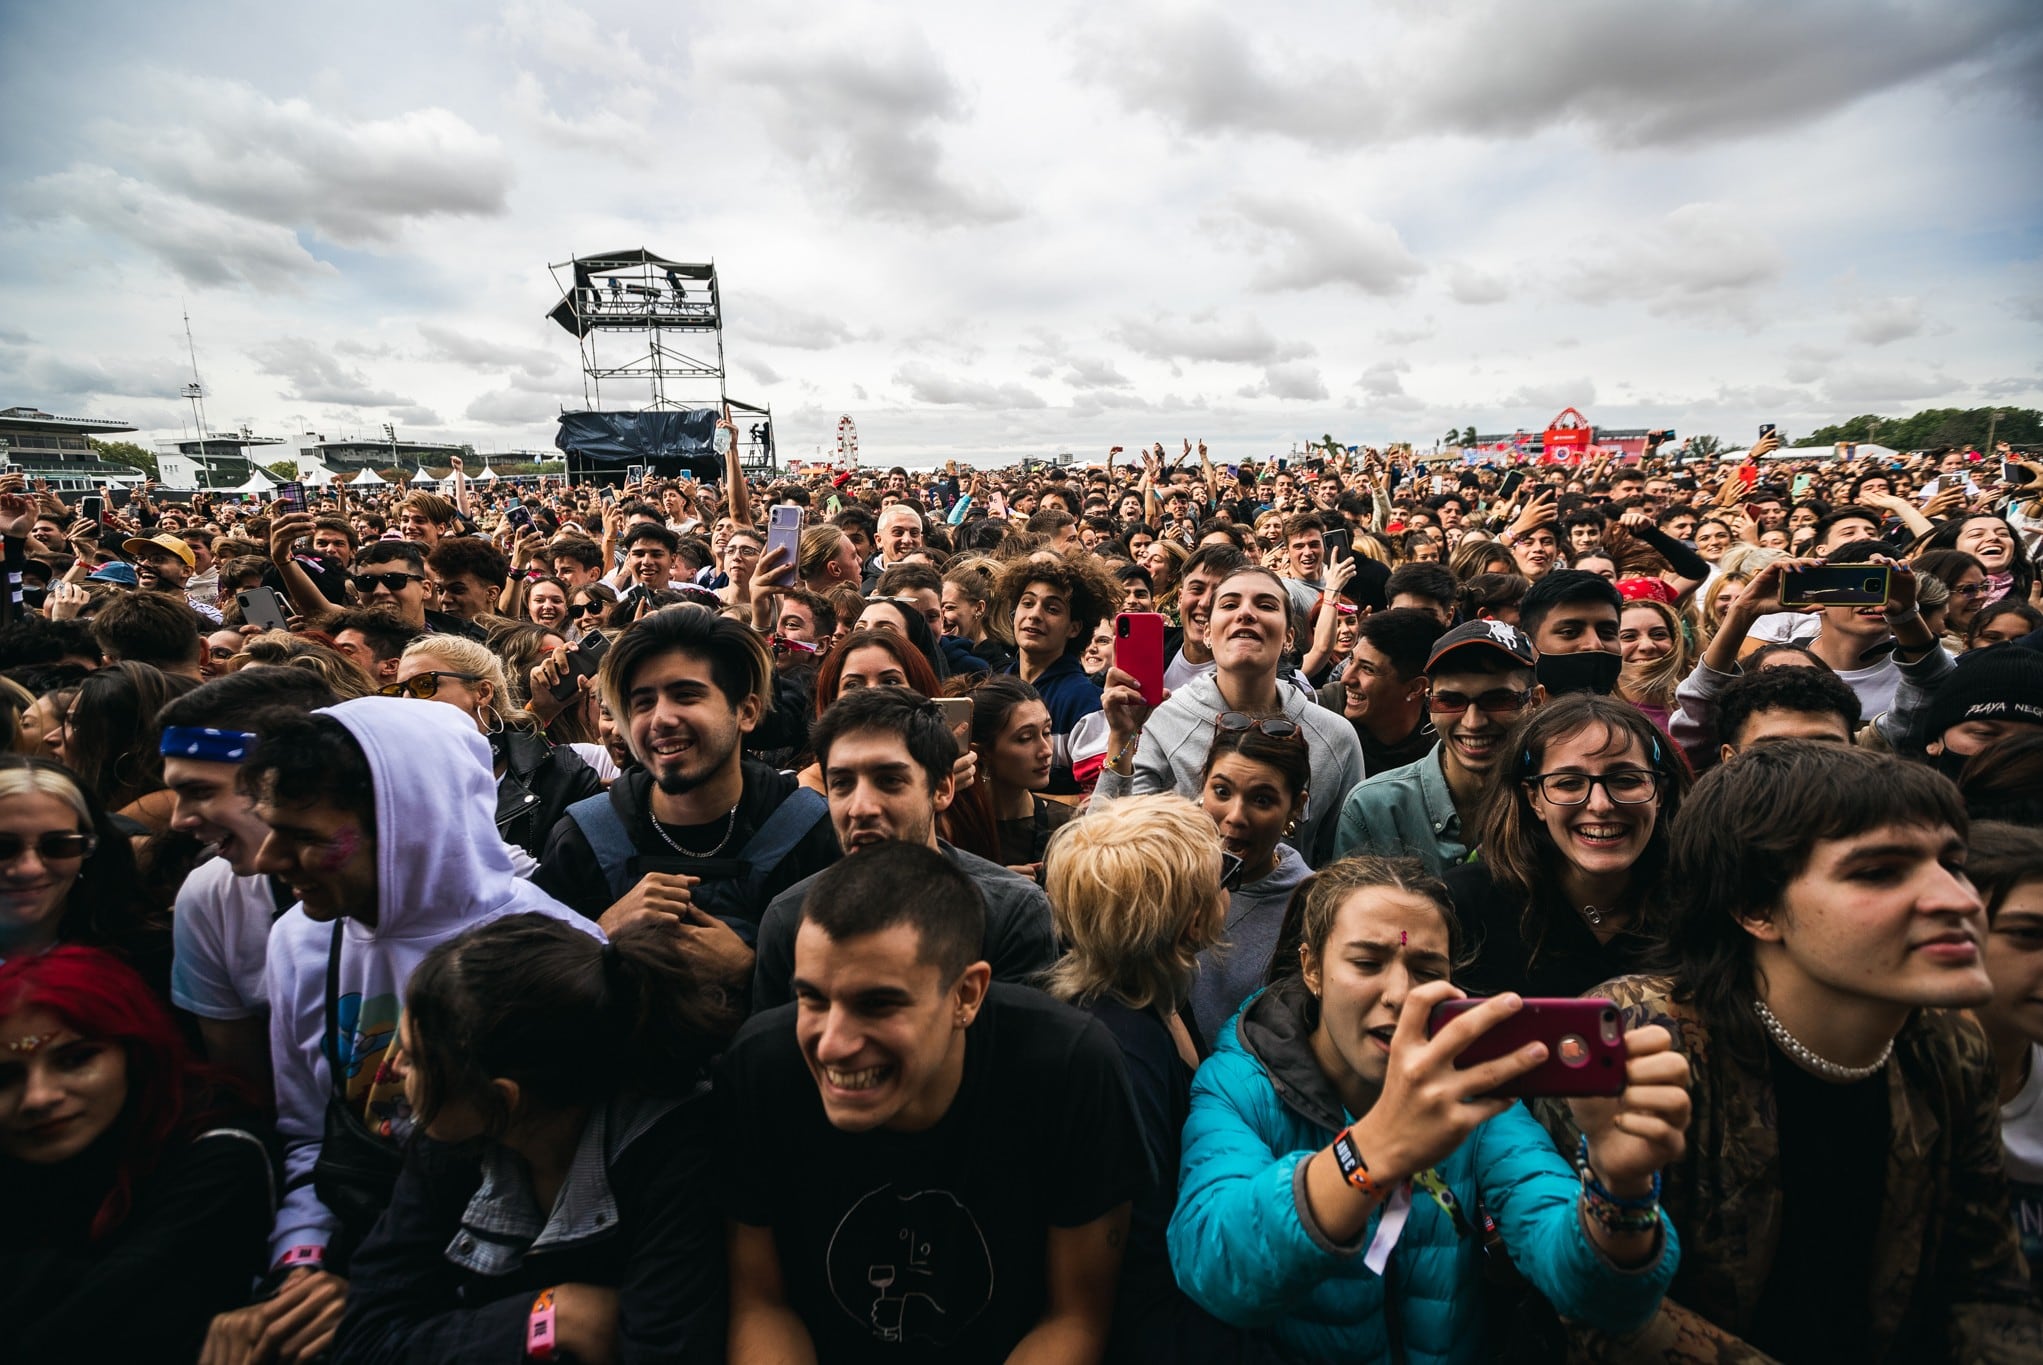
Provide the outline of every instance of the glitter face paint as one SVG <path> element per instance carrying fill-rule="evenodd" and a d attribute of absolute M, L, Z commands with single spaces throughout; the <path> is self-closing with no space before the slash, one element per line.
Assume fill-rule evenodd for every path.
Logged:
<path fill-rule="evenodd" d="M 346 867 L 360 849 L 362 840 L 358 830 L 347 829 L 336 834 L 332 840 L 325 845 L 324 851 L 315 862 L 316 871 L 326 874 L 334 874 Z"/>

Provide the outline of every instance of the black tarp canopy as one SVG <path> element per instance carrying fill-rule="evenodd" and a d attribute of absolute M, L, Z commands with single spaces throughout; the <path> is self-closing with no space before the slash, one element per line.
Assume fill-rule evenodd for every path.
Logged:
<path fill-rule="evenodd" d="M 714 434 L 721 412 L 715 408 L 599 412 L 591 411 L 562 413 L 554 444 L 569 457 L 570 472 L 600 466 L 646 465 L 652 471 L 670 478 L 685 471 L 704 483 L 721 479 L 724 461 L 714 451 Z"/>

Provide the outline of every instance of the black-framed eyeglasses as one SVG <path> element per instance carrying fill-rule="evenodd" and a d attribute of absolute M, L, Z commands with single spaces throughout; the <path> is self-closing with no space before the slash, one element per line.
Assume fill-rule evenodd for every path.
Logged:
<path fill-rule="evenodd" d="M 1429 691 L 1427 704 L 1430 711 L 1439 715 L 1460 715 L 1473 705 L 1487 714 L 1500 715 L 1516 714 L 1530 702 L 1534 691 L 1530 688 L 1522 690 L 1495 689 L 1473 696 L 1454 691 Z"/>
<path fill-rule="evenodd" d="M 361 573 L 353 576 L 352 581 L 357 590 L 366 595 L 380 585 L 392 593 L 401 593 L 409 583 L 422 580 L 424 575 L 399 572 Z"/>
<path fill-rule="evenodd" d="M 39 859 L 45 862 L 82 859 L 95 851 L 97 844 L 96 835 L 83 832 L 52 831 L 36 837 L 33 846 Z M 0 864 L 10 863 L 19 857 L 30 844 L 21 834 L 0 832 Z"/>
<path fill-rule="evenodd" d="M 445 677 L 472 684 L 483 680 L 481 675 L 449 671 L 430 671 L 415 675 L 408 679 L 383 685 L 378 690 L 379 695 L 390 697 L 410 696 L 415 699 L 434 699 L 439 689 L 439 681 Z"/>
<path fill-rule="evenodd" d="M 590 599 L 581 603 L 575 604 L 570 604 L 567 610 L 568 615 L 576 617 L 584 615 L 600 615 L 607 604 L 599 599 Z"/>
<path fill-rule="evenodd" d="M 1612 801 L 1619 804 L 1644 804 L 1654 799 L 1659 789 L 1659 773 L 1646 769 L 1621 769 L 1602 774 L 1567 772 L 1533 775 L 1525 779 L 1529 785 L 1535 785 L 1544 799 L 1551 804 L 1561 806 L 1577 806 L 1587 803 L 1594 786 L 1601 784 Z"/>
<path fill-rule="evenodd" d="M 1302 727 L 1296 722 L 1284 717 L 1260 719 L 1238 711 L 1224 711 L 1216 719 L 1216 730 L 1235 733 L 1256 730 L 1271 738 L 1286 739 L 1301 735 Z"/>

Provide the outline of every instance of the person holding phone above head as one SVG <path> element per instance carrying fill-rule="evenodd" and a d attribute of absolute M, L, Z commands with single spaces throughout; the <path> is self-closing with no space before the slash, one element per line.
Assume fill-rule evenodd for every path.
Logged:
<path fill-rule="evenodd" d="M 1450 869 L 1444 878 L 1471 955 L 1458 975 L 1470 990 L 1487 995 L 1508 990 L 1539 997 L 1575 997 L 1605 979 L 1637 970 L 1660 941 L 1669 832 L 1691 781 L 1686 763 L 1637 709 L 1614 699 L 1576 693 L 1527 713 L 1505 740 L 1506 763 L 1481 815 L 1480 860 Z"/>
<path fill-rule="evenodd" d="M 1494 1342 L 1484 1311 L 1485 1249 L 1492 1219 L 1519 1270 L 1566 1316 L 1620 1335 L 1650 1320 L 1679 1264 L 1679 1246 L 1658 1205 L 1659 1169 L 1683 1153 L 1688 1125 L 1687 1066 L 1660 1027 L 1628 1032 L 1623 1090 L 1614 1097 L 1568 1101 L 1585 1137 L 1571 1166 L 1523 1106 L 1488 1093 L 1543 1064 L 1552 1046 L 1534 1041 L 1494 1060 L 1460 1070 L 1456 1057 L 1525 1003 L 1516 994 L 1490 998 L 1429 1036 L 1432 1008 L 1462 995 L 1449 981 L 1459 942 L 1444 887 L 1411 859 L 1348 858 L 1314 876 L 1295 894 L 1270 985 L 1241 1007 L 1195 1079 L 1169 1248 L 1179 1284 L 1204 1309 L 1296 1359 L 1481 1362 Z"/>
<path fill-rule="evenodd" d="M 1628 1336 L 1589 1322 L 1569 1324 L 1575 1358 L 1621 1361 L 1707 1360 L 2035 1362 L 2043 1316 L 2025 1272 L 2003 1173 L 1995 1062 L 1978 1025 L 1962 1012 L 1990 1004 L 1995 989 L 1982 952 L 1988 916 L 1967 871 L 1969 823 L 1957 789 L 1922 765 L 1830 742 L 1790 739 L 1755 746 L 1700 779 L 1673 828 L 1666 954 L 1652 973 L 1611 980 L 1593 993 L 1617 1004 L 1629 1027 L 1665 1026 L 1693 1071 L 1694 1142 L 1664 1170 L 1663 1203 L 1683 1245 L 1680 1271 L 1652 1322 Z M 1564 1150 L 1578 1141 L 1579 1118 L 1543 1104 L 1540 1113 Z"/>

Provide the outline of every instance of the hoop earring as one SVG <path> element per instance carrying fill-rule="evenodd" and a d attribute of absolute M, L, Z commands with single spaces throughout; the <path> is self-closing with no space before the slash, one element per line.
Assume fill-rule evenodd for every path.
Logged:
<path fill-rule="evenodd" d="M 491 703 L 486 710 L 493 724 L 483 732 L 488 736 L 493 736 L 503 733 L 506 728 L 506 721 L 501 712 Z"/>

